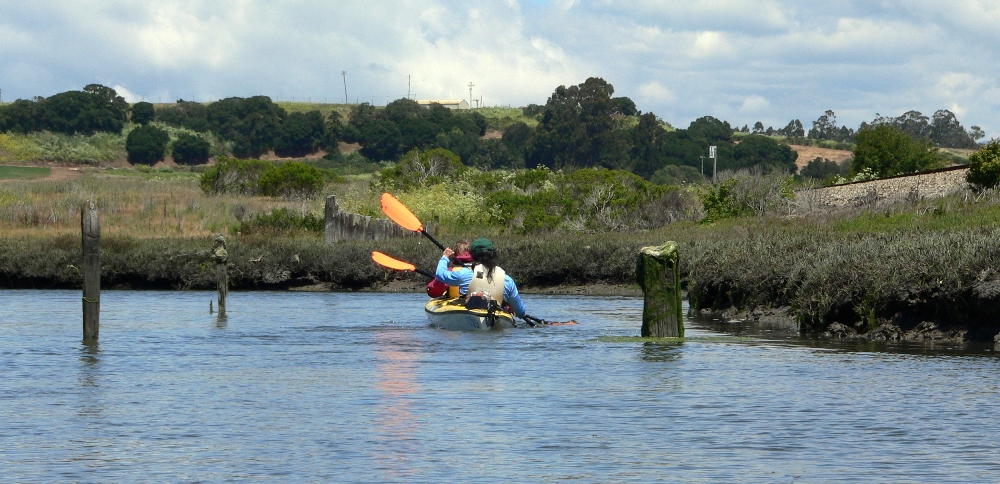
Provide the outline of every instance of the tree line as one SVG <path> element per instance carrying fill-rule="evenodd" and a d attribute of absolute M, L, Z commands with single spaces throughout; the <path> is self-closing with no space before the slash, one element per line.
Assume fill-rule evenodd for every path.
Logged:
<path fill-rule="evenodd" d="M 877 116 L 871 123 L 864 123 L 856 130 L 839 125 L 832 109 L 819 117 L 808 132 L 797 118 L 781 129 L 765 128 L 761 122 L 739 128 L 709 115 L 696 119 L 683 129 L 675 129 L 652 113 L 641 113 L 629 97 L 615 97 L 613 85 L 595 76 L 578 85 L 558 86 L 544 104 L 523 107 L 523 114 L 538 121 L 536 127 L 520 122 L 506 128 L 498 139 L 484 139 L 489 121 L 477 111 L 455 111 L 436 104 L 427 107 L 402 97 L 381 109 L 366 103 L 353 106 L 346 117 L 336 110 L 325 117 L 318 111 L 288 113 L 267 96 L 231 97 L 207 104 L 181 100 L 168 107 L 142 102 L 130 106 L 114 89 L 97 84 L 43 98 L 20 100 L 0 108 L 0 132 L 28 133 L 46 131 L 70 134 L 89 134 L 100 131 L 120 133 L 129 120 L 141 126 L 130 130 L 127 145 L 130 161 L 151 164 L 163 158 L 168 145 L 177 162 L 200 163 L 208 160 L 209 144 L 205 137 L 211 132 L 238 158 L 254 158 L 271 151 L 281 156 L 300 157 L 326 148 L 336 160 L 340 141 L 360 144 L 360 154 L 372 161 L 398 161 L 410 152 L 444 149 L 456 154 L 464 165 L 485 169 L 508 168 L 602 168 L 627 170 L 656 183 L 680 184 L 703 181 L 712 170 L 706 157 L 710 146 L 717 146 L 719 171 L 758 167 L 766 171 L 795 172 L 797 154 L 786 143 L 798 139 L 834 140 L 870 147 L 872 140 L 916 141 L 916 150 L 902 150 L 917 158 L 893 164 L 881 157 L 879 163 L 898 167 L 875 167 L 877 172 L 926 167 L 935 162 L 921 153 L 936 147 L 975 147 L 984 134 L 977 125 L 966 131 L 951 111 L 939 110 L 930 118 L 912 110 L 898 117 Z M 191 131 L 170 136 L 151 121 Z M 815 174 L 844 171 L 817 160 Z M 871 160 L 881 156 L 869 149 Z M 784 135 L 786 142 L 775 140 Z"/>

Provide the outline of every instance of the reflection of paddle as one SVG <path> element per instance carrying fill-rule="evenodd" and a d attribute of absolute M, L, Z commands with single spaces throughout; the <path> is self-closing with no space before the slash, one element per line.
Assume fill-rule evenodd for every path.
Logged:
<path fill-rule="evenodd" d="M 394 270 L 409 271 L 415 272 L 430 278 L 433 279 L 434 275 L 418 268 L 413 264 L 396 259 L 383 253 L 377 251 L 373 251 L 371 256 L 373 261 L 381 266 Z"/>
<path fill-rule="evenodd" d="M 389 193 L 383 193 L 381 197 L 381 207 L 383 212 L 393 221 L 405 229 L 421 233 L 442 250 L 445 250 L 444 246 L 427 232 L 418 218 L 404 205 Z"/>

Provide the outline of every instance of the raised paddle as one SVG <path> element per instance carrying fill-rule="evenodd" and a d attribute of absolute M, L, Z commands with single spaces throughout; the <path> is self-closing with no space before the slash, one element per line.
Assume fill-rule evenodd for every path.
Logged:
<path fill-rule="evenodd" d="M 389 218 L 402 227 L 408 230 L 422 233 L 426 237 L 443 251 L 445 247 L 425 230 L 424 226 L 416 216 L 404 205 L 393 196 L 387 192 L 382 194 L 381 199 L 381 206 L 382 210 Z"/>
<path fill-rule="evenodd" d="M 433 279 L 434 275 L 418 268 L 414 264 L 399 260 L 378 251 L 373 251 L 371 256 L 373 261 L 381 266 L 394 270 L 409 271 L 415 272 Z"/>

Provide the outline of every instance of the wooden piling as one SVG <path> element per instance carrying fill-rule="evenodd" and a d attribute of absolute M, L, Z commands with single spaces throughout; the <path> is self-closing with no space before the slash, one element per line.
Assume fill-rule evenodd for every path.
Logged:
<path fill-rule="evenodd" d="M 668 242 L 660 247 L 643 247 L 638 257 L 636 269 L 636 278 L 644 294 L 643 317 L 641 337 L 684 337 L 684 329 L 682 316 L 679 265 L 679 255 L 676 242 Z"/>
<path fill-rule="evenodd" d="M 83 342 L 97 342 L 99 335 L 100 294 L 101 263 L 100 256 L 100 231 L 99 214 L 95 200 L 90 200 L 84 204 L 81 213 L 83 263 L 83 296 L 82 300 L 83 318 Z"/>
<path fill-rule="evenodd" d="M 218 314 L 220 318 L 226 317 L 226 299 L 228 292 L 228 253 L 225 239 L 222 234 L 217 234 L 214 240 L 212 255 L 216 263 L 216 269 L 218 293 Z"/>

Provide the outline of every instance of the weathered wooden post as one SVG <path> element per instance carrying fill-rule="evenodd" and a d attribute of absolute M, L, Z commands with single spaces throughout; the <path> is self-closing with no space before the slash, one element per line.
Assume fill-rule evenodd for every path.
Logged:
<path fill-rule="evenodd" d="M 218 313 L 220 318 L 226 317 L 226 299 L 228 291 L 228 269 L 227 265 L 228 259 L 228 253 L 225 238 L 221 233 L 215 236 L 212 255 L 216 263 L 217 282 L 218 292 Z"/>
<path fill-rule="evenodd" d="M 97 342 L 99 335 L 100 291 L 101 266 L 100 255 L 100 230 L 99 215 L 96 202 L 92 200 L 88 200 L 81 211 L 82 244 L 83 258 L 83 295 L 82 299 L 83 319 L 83 342 Z"/>
<path fill-rule="evenodd" d="M 668 242 L 658 247 L 643 247 L 638 257 L 636 269 L 636 279 L 644 293 L 643 320 L 641 330 L 641 337 L 684 337 L 682 312 L 678 249 L 676 242 Z"/>
<path fill-rule="evenodd" d="M 325 245 L 331 245 L 335 243 L 340 239 L 340 235 L 337 230 L 338 228 L 336 221 L 337 216 L 340 212 L 335 195 L 330 195 L 326 197 L 324 215 L 325 222 L 324 231 L 324 241 Z"/>

